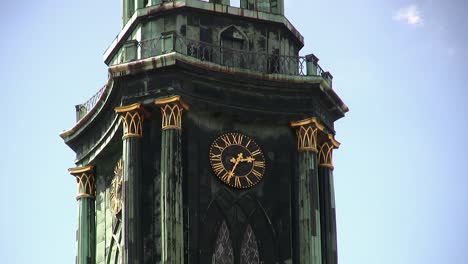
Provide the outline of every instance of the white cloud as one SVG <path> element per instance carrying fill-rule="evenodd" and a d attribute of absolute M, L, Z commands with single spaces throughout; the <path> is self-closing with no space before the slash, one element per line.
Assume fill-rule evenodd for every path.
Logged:
<path fill-rule="evenodd" d="M 415 5 L 411 5 L 400 9 L 394 14 L 393 19 L 393 20 L 398 21 L 403 21 L 410 25 L 421 25 L 423 24 L 423 20 L 419 8 Z"/>

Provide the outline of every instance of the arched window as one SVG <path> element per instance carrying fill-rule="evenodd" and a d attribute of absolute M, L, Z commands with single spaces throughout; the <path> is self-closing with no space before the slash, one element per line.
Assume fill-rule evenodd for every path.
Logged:
<path fill-rule="evenodd" d="M 240 258 L 240 264 L 257 264 L 261 263 L 259 261 L 260 257 L 259 256 L 259 252 L 256 238 L 254 233 L 250 225 L 248 225 L 244 233 L 243 239 L 241 247 Z"/>
<path fill-rule="evenodd" d="M 224 220 L 219 229 L 214 249 L 212 260 L 212 264 L 234 264 L 234 256 L 232 244 L 229 230 L 225 221 Z"/>

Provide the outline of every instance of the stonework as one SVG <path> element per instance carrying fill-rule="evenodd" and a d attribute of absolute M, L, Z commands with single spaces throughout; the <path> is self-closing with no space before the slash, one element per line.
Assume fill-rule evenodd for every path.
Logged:
<path fill-rule="evenodd" d="M 77 178 L 79 218 L 78 223 L 77 264 L 210 263 L 296 263 L 337 264 L 336 217 L 334 197 L 332 152 L 340 145 L 335 139 L 334 123 L 349 110 L 333 90 L 332 75 L 320 68 L 316 55 L 298 56 L 305 40 L 283 15 L 283 0 L 242 0 L 240 8 L 230 6 L 230 1 L 166 0 L 133 1 L 123 0 L 123 29 L 103 57 L 109 68 L 109 81 L 91 101 L 77 106 L 77 124 L 60 135 L 67 145 L 76 152 L 76 167 L 69 172 Z"/>

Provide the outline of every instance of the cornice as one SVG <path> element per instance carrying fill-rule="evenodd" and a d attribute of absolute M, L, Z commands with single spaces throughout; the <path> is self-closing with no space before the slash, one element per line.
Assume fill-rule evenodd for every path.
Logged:
<path fill-rule="evenodd" d="M 113 78 L 109 76 L 106 86 L 105 90 L 94 107 L 82 118 L 71 128 L 59 134 L 62 139 L 66 142 L 71 140 L 81 131 L 86 127 L 99 115 L 100 111 L 106 104 L 112 92 L 114 83 Z"/>
<path fill-rule="evenodd" d="M 120 131 L 121 118 L 120 117 L 116 115 L 113 120 L 112 123 L 98 141 L 87 151 L 76 158 L 75 163 L 76 164 L 84 164 L 91 163 L 112 140 L 116 134 Z"/>
<path fill-rule="evenodd" d="M 266 74 L 240 68 L 233 68 L 205 61 L 201 61 L 195 58 L 175 52 L 169 53 L 132 62 L 112 66 L 108 69 L 112 77 L 120 77 L 130 75 L 135 75 L 144 72 L 180 65 L 189 65 L 191 69 L 197 68 L 206 71 L 211 71 L 242 77 L 242 79 L 250 78 L 269 82 L 283 82 L 289 84 L 318 84 L 322 93 L 324 93 L 327 99 L 333 103 L 342 117 L 350 110 L 343 102 L 331 87 L 329 83 L 322 76 L 297 76 L 281 74 Z"/>

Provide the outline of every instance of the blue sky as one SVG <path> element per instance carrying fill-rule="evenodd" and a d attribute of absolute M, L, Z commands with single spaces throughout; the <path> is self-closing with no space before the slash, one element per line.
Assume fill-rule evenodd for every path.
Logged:
<path fill-rule="evenodd" d="M 467 163 L 467 135 L 468 94 L 466 90 L 468 63 L 468 21 L 464 13 L 468 4 L 460 0 L 434 1 L 387 1 L 365 0 L 346 1 L 286 0 L 286 15 L 304 36 L 307 43 L 300 54 L 313 53 L 319 57 L 321 66 L 334 74 L 334 88 L 351 109 L 347 117 L 336 123 L 337 139 L 343 143 L 341 149 L 335 152 L 335 178 L 340 264 L 431 264 L 440 263 L 463 264 L 468 261 L 468 214 L 467 173 L 463 166 Z M 4 14 L 0 18 L 2 62 L 0 66 L 0 104 L 4 110 L 0 134 L 3 148 L 0 154 L 1 181 L 0 202 L 0 259 L 2 263 L 73 263 L 75 254 L 75 231 L 77 220 L 74 179 L 66 171 L 73 166 L 74 154 L 57 135 L 74 124 L 74 105 L 86 101 L 105 83 L 108 74 L 101 56 L 120 29 L 120 1 L 62 1 L 44 0 L 31 3 L 23 1 L 3 3 Z"/>

